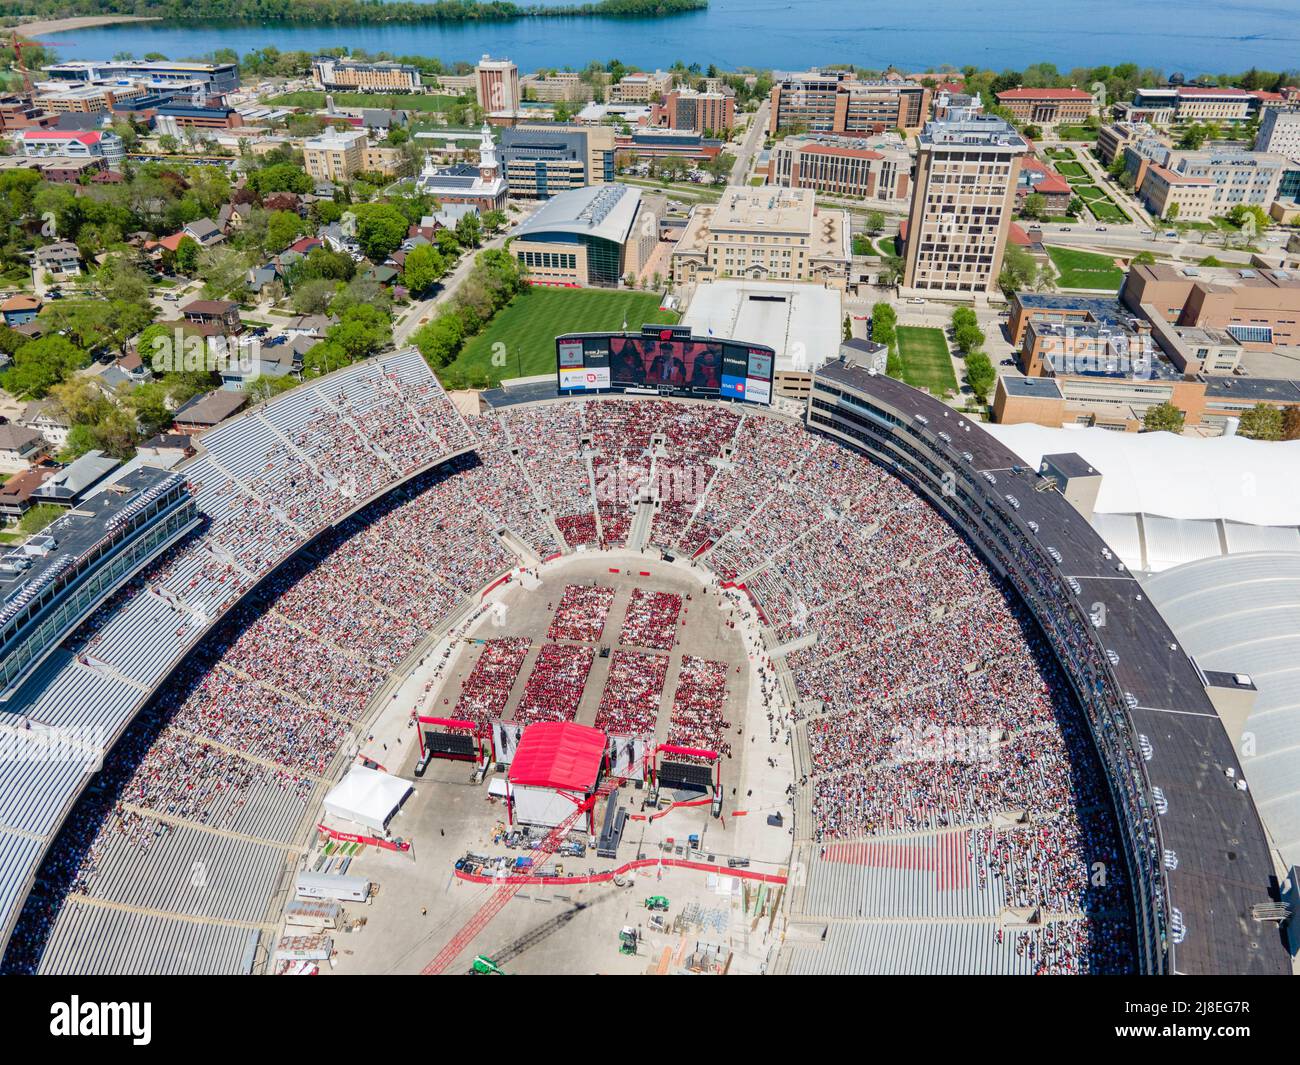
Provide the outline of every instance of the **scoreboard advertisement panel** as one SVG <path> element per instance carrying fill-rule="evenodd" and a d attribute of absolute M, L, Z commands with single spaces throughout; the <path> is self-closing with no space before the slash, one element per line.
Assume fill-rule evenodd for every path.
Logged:
<path fill-rule="evenodd" d="M 644 326 L 639 333 L 573 334 L 557 337 L 557 384 L 561 392 L 638 389 L 655 390 L 665 394 L 715 396 L 770 405 L 775 354 L 772 348 L 722 338 L 693 336 L 686 327 L 674 326 Z"/>

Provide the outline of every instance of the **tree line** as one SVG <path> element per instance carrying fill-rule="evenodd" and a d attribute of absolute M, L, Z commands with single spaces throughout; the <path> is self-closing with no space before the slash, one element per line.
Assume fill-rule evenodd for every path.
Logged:
<path fill-rule="evenodd" d="M 509 21 L 525 18 L 602 16 L 607 17 L 663 17 L 706 8 L 709 0 L 607 0 L 559 6 L 524 5 L 505 0 L 433 0 L 427 3 L 375 0 L 18 0 L 5 14 L 53 18 L 114 15 L 146 16 L 181 22 L 203 21 L 313 23 L 393 23 Z"/>

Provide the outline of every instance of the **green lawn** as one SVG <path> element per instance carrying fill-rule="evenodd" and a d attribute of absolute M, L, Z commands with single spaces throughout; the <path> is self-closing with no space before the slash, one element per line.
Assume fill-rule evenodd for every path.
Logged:
<path fill-rule="evenodd" d="M 1096 130 L 1081 126 L 1060 126 L 1056 128 L 1057 139 L 1068 141 L 1090 141 L 1096 138 Z"/>
<path fill-rule="evenodd" d="M 915 387 L 928 389 L 935 396 L 943 396 L 947 390 L 957 391 L 957 383 L 943 330 L 931 327 L 898 326 L 896 331 L 900 358 L 902 364 L 904 381 Z"/>
<path fill-rule="evenodd" d="M 1059 282 L 1061 288 L 1104 289 L 1117 290 L 1124 277 L 1124 273 L 1111 256 L 1056 246 L 1048 246 L 1047 251 L 1060 275 Z"/>
<path fill-rule="evenodd" d="M 1084 201 L 1093 217 L 1100 221 L 1108 221 L 1123 222 L 1128 220 L 1128 216 L 1119 208 L 1105 191 L 1097 186 L 1089 184 L 1074 184 L 1071 190 Z"/>
<path fill-rule="evenodd" d="M 334 93 L 333 97 L 336 104 L 345 107 L 363 107 L 381 109 L 396 109 L 416 111 L 438 112 L 447 110 L 460 99 L 450 95 L 425 94 L 407 94 L 389 95 L 362 93 Z M 324 107 L 326 93 L 306 90 L 279 95 L 266 102 L 286 107 L 317 109 Z"/>
<path fill-rule="evenodd" d="M 554 337 L 563 333 L 611 331 L 622 330 L 625 320 L 629 329 L 635 330 L 648 323 L 677 323 L 677 313 L 658 310 L 660 295 L 654 292 L 612 291 L 593 289 L 556 289 L 536 287 L 526 291 L 496 315 L 483 332 L 470 339 L 449 369 L 467 372 L 486 371 L 495 382 L 503 379 L 554 372 L 556 368 Z M 501 343 L 505 366 L 493 366 L 494 346 Z"/>
<path fill-rule="evenodd" d="M 1128 215 L 1108 198 L 1107 199 L 1090 202 L 1087 206 L 1097 221 L 1123 223 L 1129 221 Z"/>
<path fill-rule="evenodd" d="M 1062 161 L 1055 164 L 1055 169 L 1064 176 L 1068 178 L 1073 178 L 1088 179 L 1088 173 L 1082 164 L 1076 162 Z"/>
<path fill-rule="evenodd" d="M 884 257 L 889 257 L 897 254 L 896 245 L 896 238 L 892 237 L 881 237 L 876 242 L 876 247 L 877 253 Z"/>

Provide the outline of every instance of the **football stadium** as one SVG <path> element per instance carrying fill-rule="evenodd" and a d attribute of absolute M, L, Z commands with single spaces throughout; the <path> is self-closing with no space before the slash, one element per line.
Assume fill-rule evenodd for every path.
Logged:
<path fill-rule="evenodd" d="M 143 470 L 56 524 L 23 558 L 8 557 L 0 799 L 0 943 L 5 973 L 193 974 L 519 972 L 885 974 L 1287 973 L 1290 964 L 1275 918 L 1278 872 L 1211 690 L 1232 680 L 1201 669 L 1062 489 L 1070 455 L 1034 469 L 961 413 L 896 380 L 834 360 L 817 369 L 801 417 L 772 406 L 773 348 L 649 325 L 638 332 L 558 336 L 555 379 L 454 402 L 413 349 L 313 379 L 208 431 L 196 456 L 169 474 Z"/>

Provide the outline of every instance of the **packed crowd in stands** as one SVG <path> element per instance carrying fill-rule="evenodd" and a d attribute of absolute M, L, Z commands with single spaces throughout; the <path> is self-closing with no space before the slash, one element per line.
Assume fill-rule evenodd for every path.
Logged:
<path fill-rule="evenodd" d="M 684 654 L 674 694 L 667 739 L 668 744 L 701 749 L 728 756 L 733 748 L 726 737 L 732 723 L 724 717 L 727 691 L 727 664 Z"/>
<path fill-rule="evenodd" d="M 544 644 L 536 658 L 513 718 L 517 722 L 528 724 L 539 721 L 572 721 L 576 716 L 595 655 L 591 646 L 568 644 Z"/>
<path fill-rule="evenodd" d="M 615 589 L 593 583 L 589 585 L 570 584 L 566 585 L 547 632 L 547 640 L 563 640 L 592 643 L 599 641 L 603 633 L 611 605 L 615 597 Z"/>
<path fill-rule="evenodd" d="M 382 681 L 479 591 L 519 562 L 502 540 L 507 531 L 537 553 L 627 540 L 633 511 L 628 499 L 597 500 L 593 481 L 623 462 L 673 469 L 693 492 L 659 500 L 650 541 L 701 562 L 725 581 L 742 574 L 780 643 L 800 643 L 780 660 L 792 679 L 812 765 L 807 787 L 816 838 L 832 840 L 969 825 L 973 859 L 1015 904 L 1086 916 L 1015 936 L 1043 971 L 1076 971 L 1114 953 L 1126 930 L 1096 919 L 1097 910 L 1121 911 L 1122 888 L 1094 891 L 1085 872 L 1097 860 L 1121 869 L 1106 792 L 1088 739 L 1035 631 L 957 533 L 894 478 L 793 422 L 717 405 L 615 399 L 513 407 L 471 419 L 480 450 L 408 482 L 328 532 L 258 589 L 253 604 L 232 611 L 171 677 L 117 748 L 100 787 L 77 806 L 54 845 L 23 917 L 7 968 L 34 967 L 63 893 L 93 887 L 96 856 L 111 833 L 146 847 L 166 827 L 137 808 L 221 828 L 240 812 L 237 795 L 288 792 L 303 802 L 331 771 Z M 336 397 L 322 384 L 290 433 L 229 442 L 186 468 L 209 524 L 188 549 L 173 553 L 113 601 L 113 610 L 143 593 L 167 594 L 211 620 L 321 526 L 435 452 L 468 446 L 470 434 L 435 385 L 370 370 L 365 384 Z M 668 743 L 730 753 L 726 664 L 686 655 L 671 704 Z M 574 719 L 596 651 L 589 645 L 547 643 L 540 650 L 513 718 L 519 722 Z M 668 658 L 618 649 L 596 724 L 617 735 L 652 732 Z M 531 648 L 524 638 L 487 641 L 451 715 L 484 722 L 501 716 Z M 602 633 L 614 590 L 571 585 L 561 600 L 547 638 L 595 643 Z M 625 644 L 670 648 L 678 619 L 672 596 L 638 591 L 625 623 Z M 979 758 L 909 757 L 908 736 L 934 733 L 981 738 Z M 72 644 L 90 646 L 106 622 L 94 617 Z"/>
<path fill-rule="evenodd" d="M 670 650 L 676 641 L 678 623 L 683 607 L 683 597 L 674 593 L 662 592 L 652 592 L 637 586 L 632 592 L 620 635 L 620 644 L 663 650 Z"/>
<path fill-rule="evenodd" d="M 612 652 L 608 677 L 595 720 L 595 726 L 610 734 L 622 736 L 652 735 L 655 731 L 659 707 L 669 662 L 666 656 L 621 649 Z"/>

